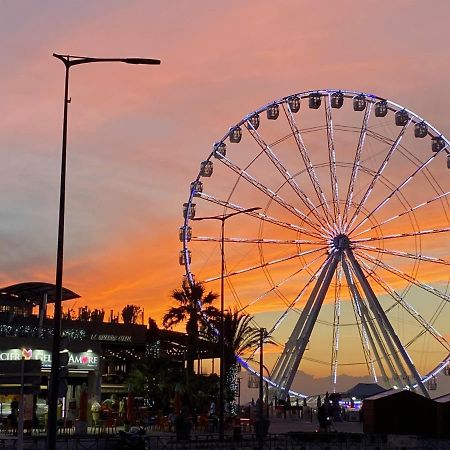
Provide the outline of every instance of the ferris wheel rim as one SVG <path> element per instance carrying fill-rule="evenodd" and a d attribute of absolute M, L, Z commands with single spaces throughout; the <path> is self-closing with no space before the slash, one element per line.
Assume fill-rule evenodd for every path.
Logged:
<path fill-rule="evenodd" d="M 411 122 L 414 124 L 422 122 L 426 124 L 428 128 L 430 137 L 437 137 L 442 139 L 445 143 L 445 152 L 449 153 L 448 147 L 450 147 L 450 143 L 446 137 L 427 121 L 414 112 L 394 102 L 379 96 L 358 91 L 338 89 L 320 89 L 318 90 L 309 90 L 286 96 L 268 103 L 248 114 L 231 128 L 216 144 L 222 143 L 229 138 L 233 129 L 244 126 L 253 115 L 263 113 L 269 108 L 274 105 L 282 105 L 287 103 L 289 99 L 295 96 L 301 99 L 307 98 L 312 94 L 318 94 L 322 96 L 328 96 L 335 93 L 342 93 L 345 98 L 352 98 L 358 95 L 363 95 L 368 102 L 374 103 L 380 101 L 386 101 L 389 110 L 394 112 L 401 111 L 405 111 L 409 114 Z M 438 373 L 450 362 L 450 352 L 447 357 L 439 364 L 425 375 L 421 376 L 423 383 Z M 193 275 L 190 267 L 191 263 L 187 257 L 185 264 L 186 272 L 186 276 L 190 283 L 194 282 Z M 195 197 L 195 191 L 191 189 L 187 204 L 191 205 Z M 185 236 L 183 240 L 183 250 L 186 254 L 188 250 L 188 241 Z M 210 161 L 215 155 L 215 149 L 213 149 L 205 161 Z M 186 215 L 183 226 L 187 227 L 191 221 Z M 199 173 L 194 181 L 200 181 L 202 175 Z M 292 394 L 305 397 L 305 395 L 292 391 Z M 256 374 L 257 372 L 250 368 L 246 369 Z M 266 381 L 271 381 L 269 377 Z M 228 206 L 224 206 L 225 210 Z M 417 384 L 412 387 L 417 387 Z"/>

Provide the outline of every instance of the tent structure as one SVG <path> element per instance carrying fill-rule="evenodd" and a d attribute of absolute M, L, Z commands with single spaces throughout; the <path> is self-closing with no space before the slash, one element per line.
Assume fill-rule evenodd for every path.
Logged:
<path fill-rule="evenodd" d="M 437 405 L 437 434 L 440 436 L 446 436 L 446 437 L 450 436 L 450 394 L 447 394 L 440 397 L 434 399 Z"/>
<path fill-rule="evenodd" d="M 353 387 L 346 392 L 342 393 L 342 397 L 352 398 L 354 397 L 361 400 L 374 395 L 384 392 L 385 390 L 384 388 L 375 383 L 358 383 Z"/>
<path fill-rule="evenodd" d="M 430 399 L 408 390 L 401 390 L 391 389 L 370 397 L 365 398 L 363 402 L 363 427 L 364 433 L 373 433 L 415 435 L 422 435 L 433 436 L 436 434 L 437 412 L 436 402 Z"/>

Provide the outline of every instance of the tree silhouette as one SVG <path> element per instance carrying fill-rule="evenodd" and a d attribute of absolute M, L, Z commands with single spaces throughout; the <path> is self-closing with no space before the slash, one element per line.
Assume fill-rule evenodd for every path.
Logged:
<path fill-rule="evenodd" d="M 121 312 L 122 319 L 125 324 L 136 324 L 138 319 L 139 315 L 142 311 L 140 307 L 136 305 L 128 304 L 122 310 L 122 314 Z"/>
<path fill-rule="evenodd" d="M 89 307 L 88 306 L 84 306 L 84 307 L 79 308 L 78 313 L 78 320 L 83 321 L 89 321 L 91 316 L 91 311 Z"/>
<path fill-rule="evenodd" d="M 225 396 L 227 401 L 233 403 L 236 395 L 237 387 L 237 374 L 238 370 L 237 357 L 248 351 L 259 347 L 260 330 L 252 325 L 253 316 L 245 314 L 234 308 L 233 310 L 229 309 L 224 311 L 224 362 L 226 386 Z M 220 314 L 216 319 L 216 327 L 220 330 Z"/>
<path fill-rule="evenodd" d="M 163 318 L 163 327 L 170 328 L 181 323 L 186 322 L 187 343 L 186 348 L 187 376 L 188 384 L 194 372 L 194 362 L 196 354 L 196 350 L 201 330 L 208 327 L 208 320 L 212 320 L 213 317 L 217 317 L 218 311 L 212 304 L 217 298 L 218 294 L 211 292 L 205 294 L 205 290 L 203 284 L 199 283 L 195 283 L 191 286 L 184 282 L 181 289 L 175 289 L 170 296 L 177 302 L 177 306 L 172 306 Z"/>
<path fill-rule="evenodd" d="M 103 322 L 105 313 L 106 312 L 102 309 L 94 309 L 92 312 L 91 310 L 90 319 L 93 322 Z"/>

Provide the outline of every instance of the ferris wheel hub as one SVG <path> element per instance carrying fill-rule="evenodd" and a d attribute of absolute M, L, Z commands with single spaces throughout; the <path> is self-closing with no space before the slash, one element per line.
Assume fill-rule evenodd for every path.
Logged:
<path fill-rule="evenodd" d="M 337 250 L 345 250 L 350 248 L 350 241 L 347 235 L 343 234 L 339 234 L 333 238 L 332 243 L 332 247 Z"/>

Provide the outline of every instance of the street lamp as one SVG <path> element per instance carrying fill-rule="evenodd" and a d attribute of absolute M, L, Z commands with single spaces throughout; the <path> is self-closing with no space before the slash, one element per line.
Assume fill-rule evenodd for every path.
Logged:
<path fill-rule="evenodd" d="M 223 441 L 224 431 L 224 383 L 225 379 L 224 368 L 224 277 L 225 265 L 224 261 L 225 221 L 234 216 L 239 214 L 252 212 L 261 209 L 260 207 L 252 207 L 235 212 L 216 216 L 209 216 L 190 219 L 193 220 L 199 221 L 206 220 L 216 220 L 221 221 L 221 291 L 220 296 L 221 300 L 220 311 L 221 311 L 220 320 L 219 347 L 220 347 L 220 368 L 219 391 L 219 439 Z"/>
<path fill-rule="evenodd" d="M 64 55 L 53 53 L 54 57 L 62 61 L 65 66 L 65 83 L 62 144 L 61 167 L 59 211 L 58 237 L 57 250 L 55 299 L 54 304 L 54 329 L 52 349 L 52 359 L 50 389 L 50 395 L 48 413 L 48 429 L 47 446 L 48 450 L 54 450 L 56 446 L 57 423 L 57 411 L 58 393 L 61 337 L 62 295 L 63 261 L 64 235 L 65 197 L 66 163 L 67 127 L 67 121 L 68 105 L 70 101 L 68 94 L 69 88 L 69 69 L 73 66 L 83 64 L 101 62 L 118 62 L 136 65 L 155 65 L 160 64 L 160 60 L 139 58 L 100 58 L 68 55 Z"/>

